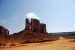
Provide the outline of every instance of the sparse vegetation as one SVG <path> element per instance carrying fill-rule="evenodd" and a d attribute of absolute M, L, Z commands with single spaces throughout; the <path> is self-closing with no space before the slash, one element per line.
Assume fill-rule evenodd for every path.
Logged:
<path fill-rule="evenodd" d="M 37 37 L 36 39 L 34 38 L 31 40 L 26 41 L 21 43 L 21 44 L 32 43 L 37 43 L 50 41 L 54 41 L 59 39 L 59 36 L 49 36 L 45 37 Z"/>
<path fill-rule="evenodd" d="M 71 39 L 75 39 L 75 36 L 63 36 L 64 38 Z"/>
<path fill-rule="evenodd" d="M 0 43 L 0 46 L 2 46 L 2 43 Z"/>
<path fill-rule="evenodd" d="M 59 38 L 59 36 L 49 36 L 49 40 L 52 41 L 58 40 Z"/>
<path fill-rule="evenodd" d="M 8 45 L 4 43 L 3 46 L 4 46 Z"/>
<path fill-rule="evenodd" d="M 10 46 L 16 46 L 16 44 L 10 44 Z"/>

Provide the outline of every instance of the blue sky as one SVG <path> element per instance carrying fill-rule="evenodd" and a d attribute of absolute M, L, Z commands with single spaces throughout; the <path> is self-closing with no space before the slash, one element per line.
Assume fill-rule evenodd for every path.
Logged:
<path fill-rule="evenodd" d="M 71 31 L 75 31 L 75 0 L 0 0 L 0 25 L 2 25 L 7 28 L 9 29 L 10 33 L 18 32 L 24 29 L 25 25 L 25 22 L 26 14 L 32 12 L 34 13 L 39 17 L 41 18 L 39 20 L 44 23 L 46 23 L 47 27 L 47 31 L 50 32 L 64 32 Z"/>

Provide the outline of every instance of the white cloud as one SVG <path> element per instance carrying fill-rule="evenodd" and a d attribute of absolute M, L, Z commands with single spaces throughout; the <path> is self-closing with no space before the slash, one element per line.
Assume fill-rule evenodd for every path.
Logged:
<path fill-rule="evenodd" d="M 41 18 L 37 16 L 34 12 L 29 12 L 31 13 L 27 13 L 26 16 L 27 18 L 32 19 L 37 19 Z"/>

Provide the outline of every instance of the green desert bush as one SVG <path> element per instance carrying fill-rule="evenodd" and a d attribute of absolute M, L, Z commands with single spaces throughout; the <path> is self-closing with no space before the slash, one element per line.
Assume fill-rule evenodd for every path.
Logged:
<path fill-rule="evenodd" d="M 75 39 L 75 36 L 63 36 L 64 38 L 69 39 Z"/>
<path fill-rule="evenodd" d="M 49 36 L 49 40 L 52 41 L 58 40 L 59 38 L 59 36 Z"/>

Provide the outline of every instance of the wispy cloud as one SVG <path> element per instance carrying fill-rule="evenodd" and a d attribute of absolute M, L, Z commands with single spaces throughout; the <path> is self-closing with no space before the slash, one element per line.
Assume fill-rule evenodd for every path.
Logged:
<path fill-rule="evenodd" d="M 7 23 L 9 22 L 6 20 L 0 20 L 0 22 Z"/>
<path fill-rule="evenodd" d="M 7 20 L 0 20 L 0 25 L 2 25 L 6 26 L 8 22 Z"/>
<path fill-rule="evenodd" d="M 38 17 L 34 12 L 30 12 L 26 14 L 26 17 L 30 19 L 39 19 L 41 17 Z"/>

